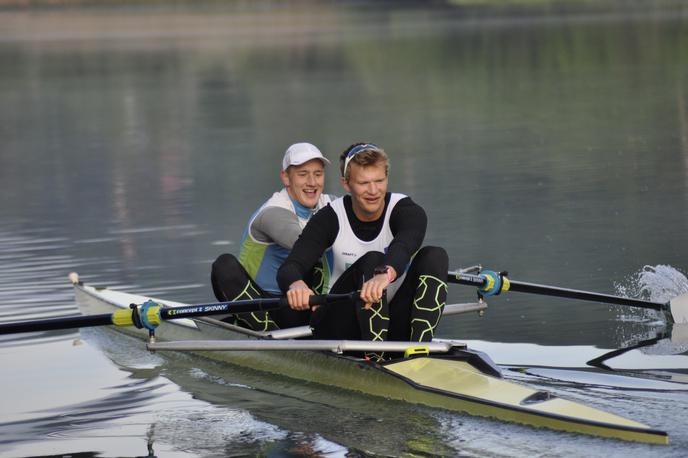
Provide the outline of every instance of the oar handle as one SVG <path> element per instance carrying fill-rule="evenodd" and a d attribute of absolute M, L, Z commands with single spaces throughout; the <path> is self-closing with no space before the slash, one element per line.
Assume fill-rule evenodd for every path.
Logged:
<path fill-rule="evenodd" d="M 262 298 L 203 304 L 192 305 L 179 307 L 162 307 L 159 312 L 161 321 L 162 320 L 197 317 L 202 316 L 243 313 L 247 312 L 268 311 L 288 306 L 288 302 L 286 297 L 276 297 L 272 298 Z M 309 301 L 309 305 L 324 305 L 328 303 L 353 299 L 357 296 L 358 292 L 351 292 L 353 293 L 317 295 L 310 296 Z"/>
<path fill-rule="evenodd" d="M 512 291 L 583 300 L 644 308 L 661 311 L 665 311 L 669 310 L 669 304 L 622 297 L 606 294 L 557 287 L 517 281 L 508 278 L 508 281 L 504 281 L 497 293 L 508 291 Z M 469 274 L 459 271 L 450 271 L 448 274 L 448 281 L 452 283 L 474 286 L 482 290 L 490 281 L 494 281 L 494 273 L 477 275 Z M 502 280 L 506 280 L 505 276 Z"/>

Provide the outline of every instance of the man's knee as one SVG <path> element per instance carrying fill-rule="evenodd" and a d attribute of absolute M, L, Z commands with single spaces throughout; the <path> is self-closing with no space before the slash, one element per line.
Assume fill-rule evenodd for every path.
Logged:
<path fill-rule="evenodd" d="M 430 270 L 435 271 L 439 274 L 442 273 L 447 274 L 449 260 L 448 259 L 448 254 L 444 248 L 432 246 L 425 246 L 419 250 L 414 259 L 421 270 L 421 271 Z"/>
<path fill-rule="evenodd" d="M 382 262 L 384 259 L 384 253 L 383 253 L 379 251 L 370 251 L 366 253 L 359 259 L 363 259 L 364 261 L 373 262 Z"/>
<path fill-rule="evenodd" d="M 239 262 L 236 257 L 231 254 L 225 254 L 220 255 L 213 263 L 212 266 L 211 275 L 216 278 L 231 278 L 237 275 L 241 268 Z"/>
<path fill-rule="evenodd" d="M 356 263 L 358 268 L 365 272 L 369 271 L 371 272 L 378 266 L 384 263 L 385 256 L 384 253 L 377 251 L 370 251 L 358 259 Z"/>
<path fill-rule="evenodd" d="M 254 283 L 245 269 L 240 263 L 236 257 L 230 254 L 222 254 L 213 262 L 211 272 L 211 283 L 216 297 L 221 301 L 233 300 L 246 291 L 248 287 L 253 291 L 252 296 L 245 298 L 253 298 L 264 293 Z"/>
<path fill-rule="evenodd" d="M 384 254 L 376 251 L 370 251 L 357 259 L 353 264 L 348 267 L 344 273 L 340 276 L 332 287 L 330 292 L 337 293 L 349 292 L 355 289 L 360 289 L 362 282 L 372 277 L 375 267 L 379 266 L 384 263 Z"/>

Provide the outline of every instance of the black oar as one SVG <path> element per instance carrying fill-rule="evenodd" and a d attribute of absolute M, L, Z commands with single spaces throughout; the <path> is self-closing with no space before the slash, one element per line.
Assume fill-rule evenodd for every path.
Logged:
<path fill-rule="evenodd" d="M 477 287 L 482 294 L 487 295 L 499 294 L 508 291 L 512 291 L 583 300 L 651 309 L 663 312 L 672 321 L 676 323 L 688 323 L 688 294 L 680 295 L 665 303 L 642 300 L 586 291 L 515 281 L 507 278 L 505 274 L 500 274 L 490 271 L 483 271 L 479 274 L 471 274 L 460 271 L 450 271 L 447 277 L 449 282 Z"/>
<path fill-rule="evenodd" d="M 138 305 L 132 304 L 130 309 L 123 309 L 107 314 L 45 319 L 0 324 L 0 335 L 4 334 L 21 333 L 109 325 L 120 326 L 134 326 L 151 330 L 155 329 L 162 321 L 175 319 L 214 315 L 222 315 L 247 312 L 268 311 L 288 306 L 287 299 L 283 297 L 276 297 L 192 305 L 177 307 L 166 307 L 151 301 Z M 342 300 L 355 300 L 358 293 L 318 295 L 310 296 L 309 305 L 321 305 Z"/>

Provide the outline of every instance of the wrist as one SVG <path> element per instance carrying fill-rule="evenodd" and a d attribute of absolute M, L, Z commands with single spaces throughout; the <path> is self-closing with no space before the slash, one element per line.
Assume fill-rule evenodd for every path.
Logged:
<path fill-rule="evenodd" d="M 383 274 L 387 276 L 387 279 L 389 283 L 391 283 L 395 280 L 396 276 L 396 274 L 394 270 L 391 266 L 386 265 L 382 265 L 375 268 L 374 273 L 376 275 Z"/>
<path fill-rule="evenodd" d="M 299 280 L 295 281 L 289 285 L 289 290 L 298 289 L 302 289 L 307 286 L 303 280 Z"/>

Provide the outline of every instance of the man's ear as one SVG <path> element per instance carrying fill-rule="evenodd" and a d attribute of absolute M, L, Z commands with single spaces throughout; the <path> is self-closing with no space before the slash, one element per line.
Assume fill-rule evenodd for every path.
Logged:
<path fill-rule="evenodd" d="M 288 187 L 290 183 L 289 177 L 286 171 L 281 171 L 280 174 L 280 178 L 282 182 L 285 187 Z"/>
<path fill-rule="evenodd" d="M 349 185 L 347 181 L 344 177 L 340 177 L 340 183 L 346 192 L 349 193 L 351 192 L 350 189 Z"/>

